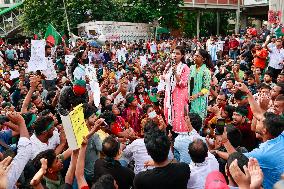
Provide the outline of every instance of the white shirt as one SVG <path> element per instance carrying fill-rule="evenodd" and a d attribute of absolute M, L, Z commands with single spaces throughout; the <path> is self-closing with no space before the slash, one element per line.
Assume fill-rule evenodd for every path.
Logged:
<path fill-rule="evenodd" d="M 60 143 L 60 136 L 57 130 L 55 129 L 53 133 L 53 136 L 48 140 L 48 144 L 44 143 L 43 143 L 37 138 L 35 134 L 32 135 L 30 139 L 32 144 L 32 149 L 31 147 L 32 155 L 32 159 L 33 159 L 41 152 L 50 149 L 55 149 Z"/>
<path fill-rule="evenodd" d="M 11 166 L 7 174 L 7 188 L 9 189 L 13 188 L 17 188 L 15 185 L 17 181 L 22 173 L 27 163 L 31 158 L 32 152 L 31 150 L 32 146 L 31 142 L 28 138 L 22 137 L 19 140 L 18 145 L 17 154 L 14 158 L 10 165 Z"/>
<path fill-rule="evenodd" d="M 148 169 L 152 169 L 155 167 L 149 167 L 145 168 L 144 165 L 145 162 L 153 159 L 148 155 L 148 153 L 143 138 L 141 138 L 133 141 L 131 144 L 127 145 L 123 152 L 123 159 L 129 162 L 129 161 L 134 160 L 135 164 L 134 171 L 135 174 L 137 174 L 140 172 L 145 171 Z M 173 159 L 173 155 L 171 151 L 169 151 L 169 156 L 168 154 L 169 159 Z"/>
<path fill-rule="evenodd" d="M 180 133 L 179 134 L 175 139 L 174 146 L 175 149 L 179 152 L 180 156 L 180 162 L 188 163 L 188 165 L 191 161 L 191 158 L 188 153 L 188 148 L 189 144 L 195 140 L 196 139 L 202 139 L 205 143 L 205 138 L 199 135 L 195 129 L 194 128 L 191 132 L 187 133 L 186 132 Z"/>
<path fill-rule="evenodd" d="M 75 80 L 85 80 L 86 73 L 85 71 L 85 67 L 83 65 L 79 64 L 78 65 L 75 69 L 73 73 L 74 79 Z"/>
<path fill-rule="evenodd" d="M 135 93 L 135 89 L 138 83 L 137 79 L 135 78 L 137 77 L 133 77 L 132 81 L 129 81 L 128 88 L 128 92 Z"/>
<path fill-rule="evenodd" d="M 191 173 L 190 174 L 190 179 L 188 180 L 187 189 L 204 189 L 207 176 L 207 175 L 213 171 L 219 170 L 219 165 L 217 160 L 215 157 L 215 156 L 208 152 L 208 156 L 203 163 L 195 163 L 191 162 L 189 165 Z"/>
<path fill-rule="evenodd" d="M 217 59 L 217 52 L 218 48 L 216 44 L 209 44 L 208 49 L 209 53 L 211 56 L 212 61 L 216 61 Z"/>
<path fill-rule="evenodd" d="M 125 48 L 122 48 L 117 50 L 116 58 L 117 58 L 119 63 L 123 62 L 121 61 L 125 62 L 126 60 L 126 56 L 127 52 Z"/>
<path fill-rule="evenodd" d="M 157 45 L 154 43 L 152 43 L 150 47 L 150 52 L 153 53 L 157 53 Z"/>
<path fill-rule="evenodd" d="M 275 69 L 282 69 L 283 67 L 284 54 L 284 50 L 283 48 L 279 49 L 278 49 L 275 47 L 274 47 L 270 49 L 271 51 L 269 55 L 270 57 L 269 66 Z"/>

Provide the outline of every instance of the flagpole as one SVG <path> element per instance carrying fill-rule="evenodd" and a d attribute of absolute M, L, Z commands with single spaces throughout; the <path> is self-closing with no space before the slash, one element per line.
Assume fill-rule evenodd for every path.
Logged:
<path fill-rule="evenodd" d="M 64 7 L 65 15 L 67 23 L 68 34 L 69 36 L 71 32 L 70 31 L 70 26 L 69 22 L 66 8 L 65 4 L 65 0 L 63 0 Z"/>

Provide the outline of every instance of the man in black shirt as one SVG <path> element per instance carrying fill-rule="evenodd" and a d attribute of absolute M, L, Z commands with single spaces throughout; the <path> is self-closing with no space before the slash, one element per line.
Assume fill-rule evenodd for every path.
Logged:
<path fill-rule="evenodd" d="M 95 162 L 94 169 L 94 173 L 95 181 L 96 181 L 103 175 L 109 174 L 112 175 L 116 182 L 119 188 L 120 189 L 131 189 L 133 185 L 133 180 L 135 175 L 133 171 L 127 167 L 123 167 L 118 160 L 120 159 L 122 153 L 119 142 L 114 138 L 110 136 L 105 139 L 104 140 L 102 146 L 102 151 L 103 153 L 106 157 L 103 159 L 99 159 Z"/>
<path fill-rule="evenodd" d="M 172 163 L 172 160 L 168 160 L 168 155 L 170 148 L 170 142 L 168 136 L 164 132 L 159 130 L 155 124 L 151 125 L 148 124 L 147 127 L 152 127 L 152 129 L 144 128 L 145 134 L 146 134 L 144 139 L 147 151 L 153 160 L 154 165 L 154 169 L 141 172 L 137 174 L 134 180 L 134 187 L 137 189 L 186 189 L 188 181 L 190 177 L 190 169 L 187 163 Z"/>

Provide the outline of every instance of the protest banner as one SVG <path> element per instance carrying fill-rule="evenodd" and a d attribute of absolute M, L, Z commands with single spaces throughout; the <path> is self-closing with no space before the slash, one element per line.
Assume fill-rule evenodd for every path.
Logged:
<path fill-rule="evenodd" d="M 12 70 L 14 71 L 10 71 L 10 76 L 11 74 L 10 79 L 14 79 L 19 77 L 19 73 L 18 70 Z"/>
<path fill-rule="evenodd" d="M 46 66 L 47 66 L 45 70 L 42 71 L 42 72 L 46 77 L 47 80 L 52 80 L 57 78 L 57 74 L 55 68 L 55 66 L 51 58 L 46 58 Z"/>
<path fill-rule="evenodd" d="M 45 54 L 45 47 L 46 43 L 45 40 L 32 40 L 31 43 L 31 56 L 30 61 L 26 64 L 28 64 L 28 71 L 30 72 L 34 72 L 38 70 L 46 70 L 47 68 L 47 64 Z"/>
<path fill-rule="evenodd" d="M 67 65 L 70 65 L 74 57 L 75 59 L 75 56 L 73 55 L 65 55 L 65 61 Z"/>
<path fill-rule="evenodd" d="M 67 116 L 61 115 L 62 122 L 63 126 L 66 136 L 69 148 L 73 150 L 80 148 L 83 141 L 83 137 L 88 135 L 88 130 L 84 117 L 83 108 L 83 104 L 79 104 L 81 105 L 76 106 L 73 111 L 70 112 Z"/>

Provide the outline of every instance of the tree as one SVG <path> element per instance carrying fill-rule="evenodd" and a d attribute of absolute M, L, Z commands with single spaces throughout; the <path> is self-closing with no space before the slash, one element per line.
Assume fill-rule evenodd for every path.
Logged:
<path fill-rule="evenodd" d="M 59 31 L 65 31 L 67 28 L 67 23 L 64 8 L 63 0 L 24 0 L 24 10 L 23 14 L 21 18 L 22 25 L 24 29 L 27 33 L 32 33 L 39 32 L 44 33 L 49 23 L 52 23 L 55 28 Z M 76 28 L 78 23 L 82 23 L 85 19 L 88 11 L 92 4 L 92 0 L 79 0 L 81 1 L 73 0 L 65 0 L 68 17 L 70 24 L 70 28 Z"/>
<path fill-rule="evenodd" d="M 143 22 L 147 23 L 160 18 L 160 24 L 163 26 L 171 28 L 176 28 L 178 27 L 177 16 L 181 11 L 180 6 L 181 5 L 183 4 L 183 0 L 130 0 L 126 3 L 130 6 L 128 6 L 129 13 L 127 19 L 133 22 Z"/>
<path fill-rule="evenodd" d="M 216 18 L 217 16 L 215 12 L 203 12 L 201 13 L 200 24 L 200 36 L 205 36 L 216 35 L 217 33 L 217 20 Z M 192 37 L 196 35 L 196 34 L 197 12 L 193 11 L 185 11 L 184 14 L 185 25 L 184 30 L 186 36 L 188 37 Z M 232 13 L 228 12 L 220 12 L 220 34 L 226 34 L 228 30 L 228 19 L 232 17 L 233 15 Z"/>

